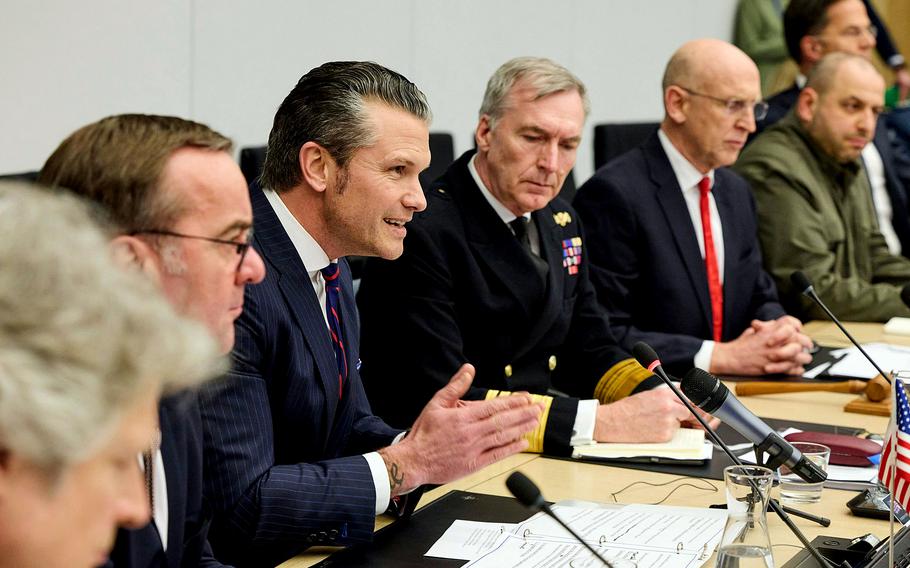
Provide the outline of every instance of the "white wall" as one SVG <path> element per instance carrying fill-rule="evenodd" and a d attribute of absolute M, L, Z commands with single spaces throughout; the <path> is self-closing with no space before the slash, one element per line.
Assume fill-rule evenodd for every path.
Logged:
<path fill-rule="evenodd" d="M 61 139 L 77 127 L 108 114 L 130 112 L 174 114 L 202 121 L 234 138 L 238 146 L 265 144 L 275 109 L 303 72 L 332 59 L 371 59 L 404 73 L 426 92 L 435 115 L 433 129 L 453 132 L 458 153 L 470 147 L 477 111 L 488 76 L 504 60 L 521 54 L 551 57 L 576 73 L 589 87 L 593 111 L 575 170 L 579 183 L 592 173 L 591 124 L 607 121 L 657 120 L 661 115 L 659 81 L 663 66 L 674 49 L 687 39 L 708 36 L 730 39 L 735 2 L 731 0 L 580 0 L 559 2 L 540 0 L 341 0 L 331 3 L 308 0 L 267 0 L 260 2 L 233 0 L 35 0 L 28 2 L 6 2 L 0 24 L 0 173 L 37 169 Z"/>

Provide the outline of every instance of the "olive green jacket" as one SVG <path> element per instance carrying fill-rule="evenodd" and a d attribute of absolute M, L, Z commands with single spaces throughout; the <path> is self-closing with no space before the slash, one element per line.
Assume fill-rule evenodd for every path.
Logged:
<path fill-rule="evenodd" d="M 910 282 L 910 260 L 890 254 L 885 241 L 879 231 L 867 176 L 860 161 L 841 164 L 822 151 L 791 111 L 785 118 L 767 130 L 745 149 L 734 169 L 749 181 L 755 196 L 759 221 L 758 228 L 766 268 L 776 280 L 785 308 L 805 319 L 825 319 L 824 313 L 790 284 L 790 274 L 801 269 L 812 281 L 819 296 L 840 319 L 855 321 L 885 321 L 894 316 L 910 316 L 910 311 L 900 298 L 901 287 Z"/>

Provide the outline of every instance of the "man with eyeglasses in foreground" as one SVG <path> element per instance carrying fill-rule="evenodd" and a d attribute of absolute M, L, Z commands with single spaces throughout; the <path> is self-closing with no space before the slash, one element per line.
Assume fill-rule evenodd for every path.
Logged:
<path fill-rule="evenodd" d="M 117 260 L 138 270 L 156 282 L 178 312 L 206 325 L 224 354 L 234 345 L 234 321 L 242 311 L 245 285 L 261 282 L 265 272 L 263 261 L 249 245 L 252 233 L 252 212 L 244 177 L 230 154 L 232 141 L 204 125 L 174 117 L 132 114 L 108 117 L 79 129 L 62 142 L 45 163 L 38 181 L 49 186 L 67 188 L 101 205 L 119 231 L 110 244 Z M 119 532 L 110 562 L 114 567 L 189 566 L 222 566 L 213 557 L 206 540 L 208 521 L 202 498 L 202 430 L 195 392 L 180 392 L 163 399 L 159 407 L 160 442 L 144 453 L 143 463 L 153 522 L 140 529 Z"/>
<path fill-rule="evenodd" d="M 767 106 L 761 101 L 759 74 L 756 66 L 741 50 L 721 40 L 701 39 L 684 44 L 670 59 L 663 78 L 665 116 L 658 131 L 643 144 L 602 167 L 580 189 L 574 203 L 587 231 L 592 275 L 601 303 L 607 307 L 614 333 L 626 349 L 641 340 L 655 347 L 666 366 L 678 372 L 696 366 L 714 373 L 733 375 L 800 374 L 811 358 L 803 349 L 811 346 L 797 319 L 786 315 L 778 300 L 772 278 L 764 271 L 756 233 L 755 207 L 747 184 L 729 169 Z"/>
<path fill-rule="evenodd" d="M 859 158 L 876 131 L 876 120 L 883 107 L 884 79 L 865 57 L 843 53 L 828 54 L 813 68 L 792 112 L 748 146 L 735 168 L 751 183 L 758 209 L 760 238 L 767 268 L 776 280 L 783 299 L 804 317 L 824 318 L 822 311 L 790 284 L 792 271 L 801 270 L 813 281 L 816 292 L 835 314 L 848 321 L 885 321 L 894 316 L 910 317 L 910 311 L 902 299 L 902 291 L 910 282 L 910 260 L 890 253 L 877 221 L 867 178 Z"/>

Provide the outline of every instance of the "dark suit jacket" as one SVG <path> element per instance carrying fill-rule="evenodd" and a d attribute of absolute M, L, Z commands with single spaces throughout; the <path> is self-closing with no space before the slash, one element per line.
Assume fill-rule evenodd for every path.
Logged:
<path fill-rule="evenodd" d="M 159 417 L 162 436 L 161 449 L 166 478 L 168 503 L 168 551 L 163 550 L 157 529 L 151 524 L 136 530 L 119 530 L 108 566 L 138 568 L 167 567 L 214 567 L 223 565 L 214 559 L 206 538 L 209 524 L 203 503 L 202 429 L 195 392 L 183 392 L 163 399 L 159 406 Z"/>
<path fill-rule="evenodd" d="M 887 117 L 883 114 L 877 121 L 875 135 L 872 141 L 882 158 L 887 190 L 892 206 L 892 226 L 901 244 L 903 256 L 910 258 L 910 198 L 907 193 L 910 188 L 910 157 L 889 131 Z M 783 118 L 796 103 L 800 90 L 795 83 L 792 87 L 768 99 L 769 109 L 767 116 L 756 125 L 757 129 L 753 137 Z"/>
<path fill-rule="evenodd" d="M 261 189 L 251 189 L 256 247 L 266 263 L 267 275 L 261 284 L 247 287 L 243 314 L 237 319 L 233 369 L 225 381 L 208 390 L 201 406 L 205 433 L 206 492 L 215 510 L 210 539 L 218 557 L 245 566 L 271 566 L 314 544 L 348 544 L 372 539 L 375 517 L 375 490 L 368 464 L 360 454 L 387 446 L 398 433 L 372 414 L 359 375 L 358 324 L 348 265 L 341 259 L 341 315 L 350 373 L 339 397 L 338 372 L 327 325 L 303 263 Z"/>
<path fill-rule="evenodd" d="M 409 224 L 402 257 L 394 261 L 371 259 L 367 264 L 358 297 L 363 325 L 363 374 L 369 397 L 377 413 L 396 425 L 409 424 L 436 390 L 443 387 L 460 365 L 468 361 L 478 369 L 470 397 L 483 397 L 487 389 L 546 393 L 551 386 L 575 397 L 593 398 L 595 386 L 609 368 L 630 356 L 617 346 L 588 279 L 587 251 L 575 211 L 559 198 L 531 215 L 540 235 L 541 255 L 550 267 L 544 283 L 530 257 L 483 196 L 466 167 L 473 151 L 461 156 L 427 192 L 428 207 Z M 546 425 L 544 451 L 558 453 L 567 451 L 578 400 L 562 397 L 555 400 Z M 407 357 L 401 356 L 401 345 L 407 350 Z"/>
<path fill-rule="evenodd" d="M 691 368 L 694 356 L 704 340 L 712 338 L 712 320 L 705 265 L 685 200 L 656 132 L 643 144 L 604 166 L 580 188 L 575 204 L 587 230 L 592 278 L 602 304 L 607 307 L 614 333 L 627 348 L 639 341 L 645 341 L 656 349 L 665 365 L 676 371 Z M 768 320 L 784 315 L 772 278 L 762 269 L 762 258 L 757 238 L 755 207 L 747 182 L 726 167 L 715 170 L 715 183 L 712 190 L 721 220 L 724 245 L 724 309 L 722 341 L 734 340 L 754 319 Z"/>

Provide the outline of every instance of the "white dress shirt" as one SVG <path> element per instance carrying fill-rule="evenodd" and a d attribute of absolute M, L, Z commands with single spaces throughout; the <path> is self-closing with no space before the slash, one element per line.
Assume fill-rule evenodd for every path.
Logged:
<path fill-rule="evenodd" d="M 570 445 L 574 446 L 591 444 L 593 441 L 596 416 L 599 403 L 596 399 L 579 400 L 577 408 Z M 475 182 L 480 189 L 483 196 L 506 225 L 518 218 L 497 199 L 493 195 L 483 182 L 478 173 L 474 162 L 476 155 L 469 160 L 468 168 Z M 540 239 L 535 223 L 531 222 L 531 214 L 526 212 L 524 216 L 529 222 L 527 226 L 531 249 L 534 254 L 540 256 Z"/>
<path fill-rule="evenodd" d="M 705 259 L 705 247 L 702 222 L 701 218 L 699 181 L 704 177 L 708 177 L 713 189 L 714 181 L 714 169 L 704 175 L 680 153 L 661 129 L 658 133 L 658 137 L 683 194 L 696 236 L 701 256 Z M 708 194 L 711 228 L 720 281 L 723 285 L 725 260 L 724 251 L 723 230 L 713 191 Z M 704 370 L 709 370 L 715 342 L 712 340 L 704 340 L 701 347 L 694 357 L 693 365 Z"/>
<path fill-rule="evenodd" d="M 153 457 L 154 462 L 152 468 L 153 477 L 152 484 L 153 502 L 152 519 L 161 540 L 163 550 L 167 550 L 167 545 L 169 514 L 167 495 L 167 486 L 162 454 L 159 442 Z M 144 474 L 145 468 L 142 454 L 138 454 L 138 460 L 140 469 Z"/>
<path fill-rule="evenodd" d="M 263 191 L 306 268 L 309 278 L 321 307 L 321 311 L 328 331 L 328 321 L 326 311 L 326 298 L 325 281 L 320 271 L 332 262 L 320 246 L 295 218 L 275 191 L 264 189 Z M 375 510 L 377 515 L 383 513 L 388 507 L 391 497 L 389 478 L 384 460 L 377 452 L 371 452 L 363 455 L 369 466 L 375 488 L 376 501 Z M 392 443 L 397 443 L 403 437 L 404 433 L 398 435 Z"/>

